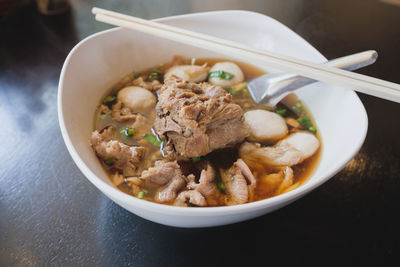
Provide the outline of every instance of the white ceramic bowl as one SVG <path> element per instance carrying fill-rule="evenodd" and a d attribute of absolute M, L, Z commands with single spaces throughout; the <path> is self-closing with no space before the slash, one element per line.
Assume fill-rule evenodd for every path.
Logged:
<path fill-rule="evenodd" d="M 129 73 L 169 61 L 176 54 L 191 57 L 222 57 L 218 54 L 137 32 L 117 28 L 92 35 L 77 44 L 67 57 L 62 70 L 58 90 L 58 112 L 60 126 L 65 143 L 73 159 L 82 172 L 95 186 L 116 203 L 131 212 L 146 219 L 166 225 L 182 227 L 202 227 L 222 225 L 242 221 L 265 214 L 288 204 L 303 196 L 323 183 L 343 168 L 357 152 L 365 139 L 367 128 L 367 117 L 364 107 L 354 92 L 343 88 L 319 83 L 301 89 L 297 93 L 309 108 L 314 117 L 322 138 L 323 148 L 320 164 L 310 179 L 302 186 L 287 193 L 261 201 L 228 207 L 190 208 L 169 206 L 150 202 L 135 198 L 120 191 L 111 183 L 96 156 L 89 145 L 89 137 L 93 129 L 94 111 L 101 98 L 110 87 Z M 264 49 L 316 62 L 321 62 L 326 59 L 309 44 L 285 26 L 266 16 L 256 13 L 244 11 L 217 11 L 164 18 L 157 21 L 168 24 L 233 40 Z M 266 70 L 272 72 L 277 71 L 261 65 Z"/>

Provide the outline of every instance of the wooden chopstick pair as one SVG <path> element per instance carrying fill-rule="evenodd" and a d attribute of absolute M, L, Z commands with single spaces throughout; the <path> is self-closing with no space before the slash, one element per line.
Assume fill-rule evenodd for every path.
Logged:
<path fill-rule="evenodd" d="M 210 50 L 241 60 L 275 68 L 321 81 L 342 86 L 367 94 L 400 103 L 400 85 L 395 83 L 348 71 L 343 70 L 282 55 L 263 50 L 258 49 L 232 41 L 167 25 L 102 9 L 96 7 L 92 9 L 92 13 L 96 15 L 96 20 L 113 25 L 146 33 L 201 48 Z"/>

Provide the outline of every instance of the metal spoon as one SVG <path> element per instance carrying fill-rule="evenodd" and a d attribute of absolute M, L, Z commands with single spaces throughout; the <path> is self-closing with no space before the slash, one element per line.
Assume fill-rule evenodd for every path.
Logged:
<path fill-rule="evenodd" d="M 286 96 L 299 88 L 318 81 L 298 75 L 287 73 L 274 73 L 272 74 L 267 74 L 254 79 L 248 83 L 248 88 L 253 100 L 257 103 L 266 105 L 270 107 L 274 107 L 278 103 Z M 331 60 L 324 63 L 330 66 L 351 71 L 373 64 L 376 60 L 378 55 L 376 51 L 371 50 L 362 52 Z"/>

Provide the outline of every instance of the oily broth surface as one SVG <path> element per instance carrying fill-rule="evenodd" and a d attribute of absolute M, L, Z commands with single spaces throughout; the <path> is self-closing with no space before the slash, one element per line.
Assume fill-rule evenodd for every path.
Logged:
<path fill-rule="evenodd" d="M 139 145 L 145 147 L 147 151 L 142 163 L 141 169 L 145 170 L 153 166 L 155 161 L 163 158 L 160 148 L 142 139 L 140 135 L 147 133 L 151 133 L 151 128 L 156 116 L 155 109 L 143 115 L 149 119 L 144 129 L 142 129 L 132 137 L 123 137 L 119 133 L 120 129 L 128 128 L 134 123 L 130 122 L 117 122 L 111 119 L 111 115 L 101 118 L 101 113 L 99 108 L 95 111 L 94 128 L 99 131 L 105 127 L 113 124 L 116 128 L 115 139 L 128 145 Z M 183 174 L 187 175 L 193 172 L 198 180 L 202 168 L 204 168 L 206 160 L 209 160 L 217 170 L 221 168 L 225 169 L 231 166 L 235 162 L 238 157 L 238 145 L 231 148 L 215 151 L 207 155 L 199 162 L 194 163 L 190 161 L 182 162 L 178 162 L 182 167 Z M 294 173 L 294 180 L 293 185 L 283 192 L 292 190 L 305 183 L 317 167 L 320 158 L 322 143 L 317 131 L 317 137 L 320 142 L 320 146 L 317 152 L 311 157 L 300 164 L 291 167 Z M 254 193 L 254 201 L 260 200 L 277 195 L 275 191 L 276 187 L 269 184 L 259 182 L 264 175 L 277 172 L 277 171 L 265 165 L 257 164 L 248 165 L 248 166 L 257 180 L 257 186 Z M 149 69 L 133 73 L 128 75 L 112 87 L 104 97 L 108 95 L 116 95 L 119 90 L 130 85 L 138 74 L 147 75 L 155 68 L 159 69 L 163 72 L 171 66 L 171 63 L 159 65 Z M 242 93 L 239 95 L 233 95 L 233 101 L 241 106 L 244 112 L 255 109 L 259 109 L 272 110 L 263 105 L 256 104 L 252 99 L 249 93 Z M 233 60 L 228 60 L 237 64 L 241 69 L 245 76 L 245 81 L 249 81 L 254 78 L 265 74 L 266 72 L 254 66 Z M 153 202 L 155 194 L 160 190 L 160 186 L 153 186 L 146 184 L 146 186 L 140 186 L 149 192 L 142 198 Z M 202 65 L 206 63 L 211 66 L 218 62 L 225 61 L 225 59 L 205 58 L 200 59 L 196 59 L 195 65 Z M 224 195 L 220 192 L 209 202 L 209 206 L 224 206 Z M 128 194 L 134 195 L 131 186 L 124 182 L 118 186 L 120 190 Z M 103 163 L 103 166 L 108 174 L 111 181 L 113 181 L 112 175 L 116 172 L 111 168 Z M 305 107 L 305 113 L 315 126 L 311 115 Z M 297 98 L 293 93 L 290 97 L 297 102 Z M 183 64 L 190 64 L 191 60 L 184 60 Z M 289 115 L 295 115 L 291 111 Z M 163 203 L 169 205 L 173 203 Z"/>

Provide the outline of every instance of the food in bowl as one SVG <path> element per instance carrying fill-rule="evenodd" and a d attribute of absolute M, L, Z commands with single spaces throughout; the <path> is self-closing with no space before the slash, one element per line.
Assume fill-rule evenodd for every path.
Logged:
<path fill-rule="evenodd" d="M 194 59 L 190 60 L 177 56 L 170 62 L 143 71 L 132 73 L 116 84 L 102 100 L 95 113 L 95 129 L 90 138 L 91 145 L 115 185 L 121 190 L 138 198 L 169 205 L 195 207 L 235 205 L 264 199 L 284 193 L 298 187 L 308 179 L 317 165 L 321 144 L 316 128 L 306 107 L 293 94 L 273 110 L 261 105 L 255 104 L 246 88 L 246 81 L 265 73 L 259 69 L 243 63 L 216 59 Z"/>

